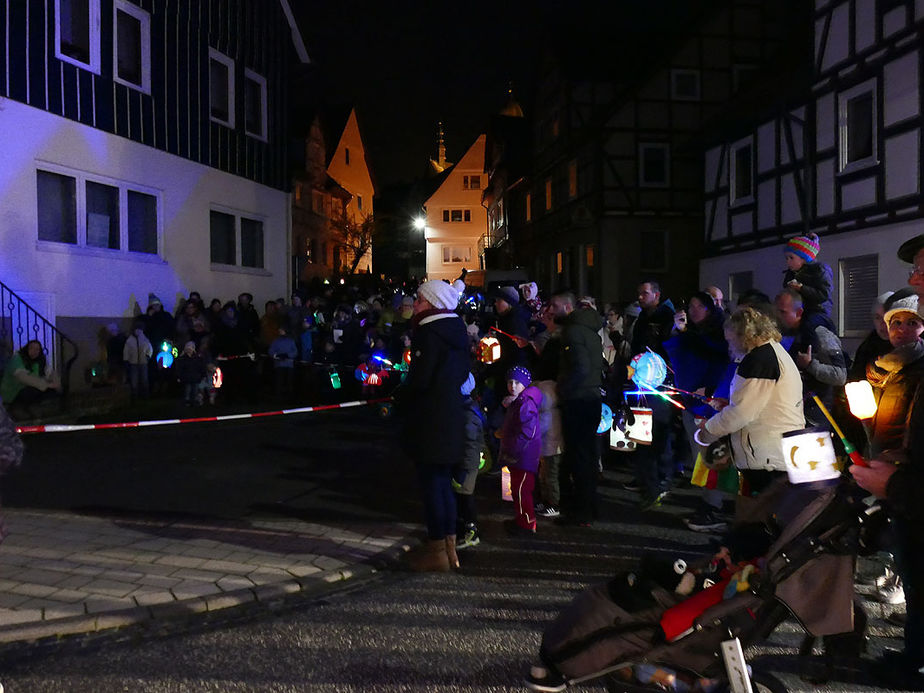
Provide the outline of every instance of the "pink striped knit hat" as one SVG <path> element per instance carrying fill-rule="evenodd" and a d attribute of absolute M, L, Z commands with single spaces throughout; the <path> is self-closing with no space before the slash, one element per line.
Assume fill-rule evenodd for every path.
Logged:
<path fill-rule="evenodd" d="M 788 252 L 800 257 L 807 262 L 814 262 L 820 250 L 819 238 L 815 233 L 810 233 L 806 236 L 802 236 L 796 237 L 790 240 L 785 247 L 784 252 Z"/>

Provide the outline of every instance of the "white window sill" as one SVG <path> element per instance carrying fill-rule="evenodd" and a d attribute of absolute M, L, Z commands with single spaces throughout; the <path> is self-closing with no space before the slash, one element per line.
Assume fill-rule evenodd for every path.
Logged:
<path fill-rule="evenodd" d="M 234 129 L 234 123 L 230 121 L 225 121 L 217 118 L 213 116 L 210 116 L 210 121 L 230 129 Z"/>
<path fill-rule="evenodd" d="M 165 260 L 157 254 L 153 254 L 120 250 L 90 247 L 58 242 L 38 240 L 35 247 L 39 251 L 102 258 L 108 260 L 118 260 L 158 264 L 167 264 Z"/>
<path fill-rule="evenodd" d="M 128 80 L 113 76 L 113 80 L 117 83 L 125 86 L 133 90 L 138 91 L 147 95 L 151 95 L 151 90 L 150 83 L 144 84 L 140 84 L 134 83 Z"/>
<path fill-rule="evenodd" d="M 215 263 L 210 263 L 210 271 L 220 272 L 244 274 L 259 276 L 272 276 L 272 273 L 263 268 L 257 268 Z"/>
<path fill-rule="evenodd" d="M 261 142 L 268 143 L 268 137 L 265 135 L 251 132 L 247 131 L 246 135 L 251 138 Z"/>
<path fill-rule="evenodd" d="M 837 175 L 845 175 L 877 167 L 880 163 L 878 159 L 874 157 L 870 157 L 865 159 L 851 162 L 847 164 L 838 171 Z"/>

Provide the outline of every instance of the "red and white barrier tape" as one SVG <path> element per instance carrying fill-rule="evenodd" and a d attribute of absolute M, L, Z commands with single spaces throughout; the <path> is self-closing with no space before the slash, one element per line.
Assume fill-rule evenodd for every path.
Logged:
<path fill-rule="evenodd" d="M 267 417 L 355 407 L 392 401 L 390 397 L 376 399 L 352 401 L 334 404 L 311 406 L 271 411 L 180 419 L 150 420 L 144 421 L 75 425 L 42 425 L 17 427 L 17 431 L 21 434 L 74 432 L 79 431 L 145 427 L 192 423 L 214 422 Z"/>

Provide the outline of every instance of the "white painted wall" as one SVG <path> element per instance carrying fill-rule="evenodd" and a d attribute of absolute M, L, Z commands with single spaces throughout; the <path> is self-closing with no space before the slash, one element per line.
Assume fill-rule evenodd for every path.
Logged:
<path fill-rule="evenodd" d="M 0 103 L 0 149 L 3 153 L 3 164 L 0 168 L 0 279 L 15 291 L 52 293 L 58 316 L 131 316 L 136 300 L 143 311 L 150 291 L 156 294 L 170 311 L 178 298 L 198 289 L 207 303 L 211 298 L 232 299 L 245 290 L 253 294 L 258 307 L 266 300 L 287 295 L 288 194 L 83 125 L 10 100 Z M 36 170 L 44 162 L 152 189 L 160 192 L 161 256 L 153 256 L 38 242 Z M 264 220 L 264 270 L 237 268 L 219 269 L 210 267 L 209 206 L 213 205 Z"/>
<path fill-rule="evenodd" d="M 486 136 L 482 134 L 455 166 L 441 185 L 426 202 L 426 228 L 423 232 L 427 242 L 426 251 L 426 271 L 428 279 L 455 279 L 460 275 L 462 268 L 477 269 L 479 265 L 477 242 L 487 229 L 487 210 L 481 204 L 482 193 L 488 178 L 484 171 L 485 146 Z M 467 262 L 443 263 L 443 246 L 471 247 L 471 260 Z M 443 222 L 442 209 L 457 209 L 470 210 L 471 222 Z M 463 188 L 463 178 L 467 175 L 481 175 L 481 190 L 467 190 Z"/>

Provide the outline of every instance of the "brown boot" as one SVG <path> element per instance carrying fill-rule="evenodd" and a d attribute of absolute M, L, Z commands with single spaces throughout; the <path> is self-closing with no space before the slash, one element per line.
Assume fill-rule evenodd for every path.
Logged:
<path fill-rule="evenodd" d="M 452 535 L 450 536 L 446 536 L 444 541 L 445 545 L 445 552 L 450 566 L 455 569 L 460 569 L 460 564 L 456 550 L 456 535 Z"/>
<path fill-rule="evenodd" d="M 444 540 L 429 540 L 425 543 L 408 553 L 408 561 L 410 569 L 415 572 L 448 572 L 451 568 L 445 546 Z"/>

